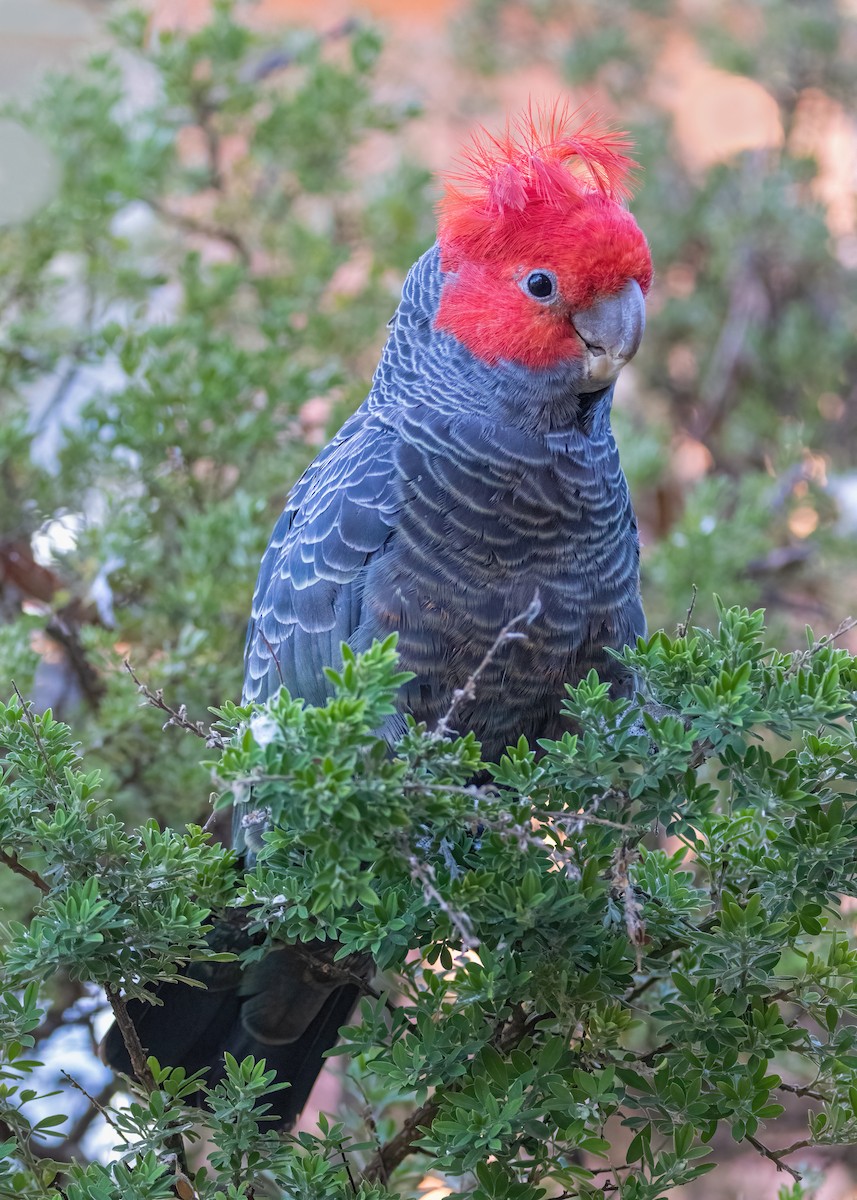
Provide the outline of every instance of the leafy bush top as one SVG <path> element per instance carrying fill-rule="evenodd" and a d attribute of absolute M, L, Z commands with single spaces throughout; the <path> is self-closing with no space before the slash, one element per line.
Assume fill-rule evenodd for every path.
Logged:
<path fill-rule="evenodd" d="M 122 831 L 74 752 L 67 729 L 12 700 L 0 713 L 4 758 L 2 856 L 8 867 L 27 872 L 41 892 L 31 924 L 12 927 L 3 959 L 6 1090 L 2 1116 L 10 1131 L 4 1194 L 52 1195 L 54 1175 L 23 1101 L 37 997 L 33 983 L 59 968 L 105 988 L 115 1009 L 147 983 L 180 977 L 182 963 L 211 954 L 204 940 L 207 913 L 240 921 L 256 936 L 250 957 L 281 940 L 332 939 L 344 981 L 356 956 L 371 952 L 379 971 L 336 1052 L 352 1056 L 348 1074 L 362 1103 L 311 1133 L 282 1139 L 265 1130 L 264 1065 L 230 1062 L 226 1081 L 210 1092 L 203 1125 L 217 1149 L 203 1173 L 188 1169 L 195 1193 L 206 1198 L 274 1186 L 286 1197 L 408 1196 L 428 1166 L 455 1181 L 458 1195 L 479 1198 L 606 1194 L 651 1200 L 713 1168 L 711 1143 L 722 1127 L 795 1174 L 801 1147 L 841 1144 L 857 1136 L 857 956 L 840 917 L 840 897 L 855 894 L 857 661 L 825 640 L 785 655 L 767 645 L 761 612 L 721 608 L 719 627 L 656 635 L 624 653 L 639 677 L 644 702 L 613 699 L 593 674 L 568 694 L 569 731 L 559 740 L 511 747 L 498 765 L 483 764 L 477 742 L 412 726 L 392 756 L 376 733 L 400 682 L 393 638 L 345 661 L 325 707 L 305 707 L 282 692 L 262 707 L 225 705 L 208 737 L 223 748 L 211 765 L 220 803 L 247 797 L 273 821 L 253 869 L 235 877 L 233 855 L 210 844 L 200 832 Z M 120 1165 L 62 1168 L 66 1196 L 85 1196 L 166 1195 L 175 1178 L 162 1157 L 200 1116 L 182 1104 L 198 1083 L 152 1059 L 148 1083 L 130 1109 L 112 1117 L 121 1141 Z M 805 1137 L 783 1146 L 777 1132 L 787 1101 L 807 1107 Z M 483 769 L 492 782 L 470 782 Z"/>

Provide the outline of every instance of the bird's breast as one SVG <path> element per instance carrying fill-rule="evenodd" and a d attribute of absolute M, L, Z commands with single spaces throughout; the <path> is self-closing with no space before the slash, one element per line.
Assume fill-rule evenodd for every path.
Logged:
<path fill-rule="evenodd" d="M 476 707 L 466 720 L 492 751 L 520 731 L 540 737 L 560 706 L 566 680 L 572 683 L 593 666 L 608 677 L 614 668 L 603 647 L 623 645 L 639 631 L 638 542 L 626 485 L 614 447 L 600 448 L 585 461 L 546 452 L 543 462 L 517 462 L 497 447 L 493 461 L 448 449 L 409 448 L 399 456 L 405 497 L 395 538 L 374 564 L 366 596 L 375 607 L 374 619 L 381 630 L 398 630 L 402 663 L 417 676 L 408 691 L 408 707 L 429 724 L 444 712 L 454 688 L 460 687 L 484 659 L 504 626 L 539 600 L 539 614 L 529 625 L 516 627 L 525 637 L 504 643 L 481 676 L 481 686 L 492 701 L 488 717 Z"/>

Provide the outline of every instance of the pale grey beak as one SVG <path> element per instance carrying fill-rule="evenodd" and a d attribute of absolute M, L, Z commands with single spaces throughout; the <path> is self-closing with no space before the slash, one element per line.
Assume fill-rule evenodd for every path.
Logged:
<path fill-rule="evenodd" d="M 632 278 L 618 294 L 599 301 L 590 308 L 574 315 L 572 325 L 583 343 L 586 352 L 585 375 L 580 391 L 585 393 L 600 390 L 614 381 L 622 369 L 638 350 L 645 327 L 645 301 L 639 284 Z"/>

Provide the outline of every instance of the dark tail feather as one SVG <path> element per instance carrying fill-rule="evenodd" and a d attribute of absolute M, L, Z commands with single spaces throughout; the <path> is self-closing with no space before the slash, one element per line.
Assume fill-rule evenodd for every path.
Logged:
<path fill-rule="evenodd" d="M 234 1043 L 225 1047 L 239 1059 L 251 1053 L 256 1058 L 265 1058 L 268 1069 L 277 1071 L 277 1082 L 289 1082 L 291 1086 L 266 1098 L 280 1125 L 287 1128 L 295 1122 L 306 1104 L 318 1076 L 324 1064 L 324 1054 L 336 1044 L 340 1028 L 348 1022 L 358 1000 L 359 991 L 356 986 L 349 985 L 334 990 L 328 997 L 322 1008 L 304 1032 L 296 1041 L 279 1045 L 264 1044 L 253 1037 L 240 1022 L 233 1030 Z M 223 1075 L 221 1065 L 216 1079 Z"/>
<path fill-rule="evenodd" d="M 163 984 L 155 989 L 161 1005 L 135 1000 L 128 1001 L 128 1010 L 146 1052 L 155 1056 L 162 1065 L 181 1066 L 189 1073 L 207 1069 L 206 1083 L 212 1087 L 224 1076 L 223 1055 L 226 1050 L 240 1061 L 249 1054 L 266 1061 L 267 1069 L 276 1071 L 277 1081 L 289 1083 L 290 1087 L 274 1093 L 266 1100 L 281 1126 L 289 1127 L 299 1115 L 322 1068 L 325 1052 L 335 1045 L 340 1027 L 347 1022 L 360 994 L 357 985 L 326 987 L 323 1001 L 318 1005 L 318 983 L 307 979 L 305 962 L 296 976 L 292 974 L 293 961 L 288 951 L 269 954 L 262 971 L 252 966 L 242 975 L 233 964 L 206 964 L 198 971 L 208 985 L 205 990 L 180 984 Z M 133 1068 L 118 1027 L 114 1024 L 108 1031 L 101 1046 L 102 1059 L 114 1070 L 133 1076 Z M 265 1008 L 266 991 L 252 988 L 254 978 L 262 983 L 275 977 L 272 968 L 276 962 L 278 986 L 273 989 L 268 1010 L 270 1039 L 255 1036 L 260 1010 Z M 307 1023 L 298 1020 L 300 1030 L 295 1037 L 296 1016 L 313 1014 Z M 308 1006 L 303 1003 L 308 991 L 314 994 Z M 277 1027 L 289 1040 L 277 1037 Z M 251 1011 L 256 1019 L 246 1020 Z"/>

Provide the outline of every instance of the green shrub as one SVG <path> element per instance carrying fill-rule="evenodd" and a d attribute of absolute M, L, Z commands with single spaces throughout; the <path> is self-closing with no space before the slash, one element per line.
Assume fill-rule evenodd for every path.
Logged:
<path fill-rule="evenodd" d="M 3 1194 L 94 1196 L 166 1196 L 178 1169 L 196 1196 L 409 1197 L 429 1168 L 473 1198 L 619 1194 L 651 1200 L 715 1167 L 710 1142 L 721 1126 L 798 1178 L 803 1148 L 848 1143 L 857 1135 L 857 955 L 839 914 L 840 898 L 856 890 L 857 661 L 825 640 L 785 655 L 767 645 L 761 612 L 721 608 L 719 627 L 656 635 L 625 652 L 647 699 L 614 701 L 593 674 L 567 695 L 568 732 L 559 741 L 511 747 L 498 765 L 482 764 L 477 742 L 412 726 L 392 756 L 374 730 L 389 711 L 400 680 L 393 638 L 346 662 L 326 706 L 305 708 L 282 692 L 261 708 L 225 706 L 205 738 L 224 747 L 211 764 L 218 805 L 252 796 L 274 819 L 256 867 L 235 879 L 234 860 L 194 826 L 182 835 L 149 825 L 124 833 L 63 726 L 12 701 L 0 711 L 3 862 L 37 885 L 33 919 L 11 928 L 3 957 L 5 1083 L 0 1112 L 9 1132 Z M 28 1119 L 30 1052 L 39 1018 L 37 984 L 58 969 L 105 989 L 115 1012 L 147 983 L 179 978 L 183 964 L 207 956 L 205 918 L 229 910 L 261 939 L 248 956 L 284 940 L 334 939 L 345 973 L 349 954 L 372 953 L 379 969 L 336 1053 L 350 1055 L 348 1075 L 358 1100 L 311 1132 L 280 1137 L 265 1127 L 265 1064 L 229 1061 L 226 1079 L 209 1092 L 204 1116 L 184 1103 L 199 1081 L 155 1060 L 132 1105 L 109 1116 L 122 1151 L 116 1164 L 52 1163 L 47 1138 L 62 1118 Z M 806 1129 L 791 1145 L 779 1133 L 786 1099 L 800 1102 Z M 212 1147 L 206 1167 L 188 1167 L 184 1148 L 203 1132 Z M 492 782 L 470 783 L 484 767 Z"/>

